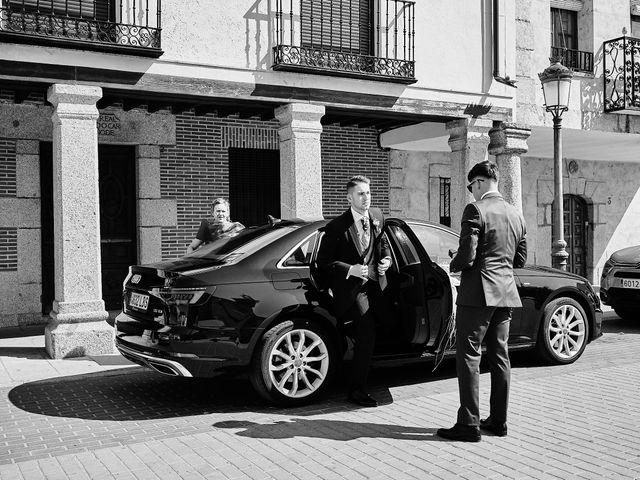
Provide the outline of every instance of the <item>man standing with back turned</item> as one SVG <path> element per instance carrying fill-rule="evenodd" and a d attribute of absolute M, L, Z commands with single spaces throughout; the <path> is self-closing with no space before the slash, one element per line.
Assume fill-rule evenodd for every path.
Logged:
<path fill-rule="evenodd" d="M 331 288 L 337 318 L 344 323 L 353 322 L 354 342 L 354 354 L 350 389 L 348 400 L 361 406 L 374 407 L 379 403 L 366 392 L 366 382 L 375 344 L 376 328 L 375 320 L 376 308 L 386 284 L 385 274 L 391 263 L 391 255 L 388 241 L 382 233 L 384 218 L 381 211 L 370 207 L 371 199 L 369 178 L 359 175 L 351 178 L 347 184 L 347 197 L 350 207 L 344 213 L 327 224 L 317 259 L 318 268 L 326 274 Z"/>
<path fill-rule="evenodd" d="M 452 428 L 437 430 L 438 436 L 452 440 L 476 442 L 481 440 L 480 428 L 499 436 L 507 436 L 507 415 L 510 375 L 510 363 L 507 346 L 512 308 L 522 306 L 514 277 L 513 268 L 523 268 L 527 255 L 525 222 L 521 213 L 514 207 L 506 202 L 498 191 L 498 168 L 493 162 L 485 161 L 473 166 L 468 175 L 468 188 L 476 201 L 467 205 L 462 216 L 459 248 L 450 265 L 451 272 L 461 271 L 461 281 L 457 297 L 456 330 L 456 362 L 460 399 L 457 422 Z M 486 339 L 486 351 L 491 375 L 490 416 L 480 421 L 479 404 L 479 368 L 481 357 L 481 342 Z"/>

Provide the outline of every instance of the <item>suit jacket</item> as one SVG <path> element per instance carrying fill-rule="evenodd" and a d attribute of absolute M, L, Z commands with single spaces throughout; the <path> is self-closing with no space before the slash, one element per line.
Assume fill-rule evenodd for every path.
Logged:
<path fill-rule="evenodd" d="M 362 279 L 352 276 L 347 277 L 349 269 L 352 265 L 366 263 L 365 255 L 358 247 L 358 235 L 351 209 L 349 209 L 327 224 L 323 229 L 325 233 L 316 260 L 318 269 L 327 275 L 332 292 L 337 316 L 343 315 L 356 300 L 356 296 L 365 283 Z M 372 252 L 370 263 L 376 265 L 383 258 L 391 255 L 388 241 L 382 234 L 384 223 L 384 217 L 380 209 L 372 208 L 369 211 Z"/>
<path fill-rule="evenodd" d="M 498 192 L 491 192 L 482 199 L 466 206 L 461 220 L 462 227 L 458 250 L 451 262 L 450 268 L 451 272 L 461 271 L 461 281 L 457 297 L 457 305 L 476 306 L 522 307 L 512 268 L 520 268 L 524 266 L 527 257 L 526 234 L 526 226 L 522 214 L 514 207 L 505 201 Z"/>

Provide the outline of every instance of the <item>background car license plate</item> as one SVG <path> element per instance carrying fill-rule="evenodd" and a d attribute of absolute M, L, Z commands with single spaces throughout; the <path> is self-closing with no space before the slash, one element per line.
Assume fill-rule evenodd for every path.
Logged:
<path fill-rule="evenodd" d="M 149 297 L 150 296 L 133 292 L 132 293 L 128 304 L 132 307 L 143 310 L 147 310 L 149 301 Z"/>
<path fill-rule="evenodd" d="M 621 278 L 620 280 L 619 278 L 620 287 L 625 288 L 636 289 L 640 289 L 640 279 L 629 279 Z"/>

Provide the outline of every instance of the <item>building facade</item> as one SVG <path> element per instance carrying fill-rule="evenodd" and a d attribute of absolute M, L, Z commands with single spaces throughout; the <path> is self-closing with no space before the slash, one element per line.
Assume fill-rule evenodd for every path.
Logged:
<path fill-rule="evenodd" d="M 552 115 L 545 111 L 543 93 L 538 75 L 548 66 L 550 56 L 560 55 L 563 63 L 574 71 L 569 108 L 562 117 L 562 170 L 564 197 L 564 234 L 568 255 L 567 270 L 581 274 L 598 285 L 603 264 L 613 251 L 638 243 L 640 227 L 640 96 L 640 91 L 635 76 L 640 60 L 636 36 L 640 36 L 640 2 L 633 0 L 516 0 L 516 105 L 513 122 L 531 129 L 521 159 L 521 193 L 523 211 L 528 224 L 529 263 L 551 266 L 554 189 Z M 391 148 L 391 212 L 438 221 L 441 212 L 442 178 L 455 177 L 457 160 L 451 152 L 451 136 L 443 130 L 439 135 L 422 124 L 400 128 L 381 134 L 381 144 Z M 488 133 L 480 132 L 468 145 L 483 151 L 490 142 Z"/>
<path fill-rule="evenodd" d="M 466 172 L 472 164 L 495 155 L 505 180 L 504 192 L 509 201 L 529 211 L 528 188 L 521 176 L 521 155 L 526 152 L 529 127 L 514 123 L 516 116 L 517 91 L 513 81 L 518 67 L 520 15 L 511 1 L 308 0 L 179 2 L 174 0 L 72 1 L 2 0 L 0 12 L 0 327 L 46 322 L 47 351 L 55 357 L 100 353 L 111 348 L 106 315 L 120 306 L 121 285 L 129 265 L 170 259 L 182 256 L 215 197 L 230 198 L 232 219 L 250 225 L 265 222 L 268 214 L 279 218 L 335 216 L 347 206 L 344 188 L 347 177 L 359 173 L 371 177 L 375 204 L 387 212 L 458 225 L 464 203 L 470 199 L 464 187 Z M 447 148 L 415 151 L 414 142 L 436 140 L 444 136 Z"/>

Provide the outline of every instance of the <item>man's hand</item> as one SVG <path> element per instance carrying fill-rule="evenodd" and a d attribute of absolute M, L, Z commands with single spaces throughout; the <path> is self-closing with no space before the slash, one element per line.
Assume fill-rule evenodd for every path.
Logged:
<path fill-rule="evenodd" d="M 364 280 L 368 280 L 368 270 L 369 266 L 360 264 L 356 264 L 351 266 L 348 273 L 348 277 L 350 276 L 354 276 L 360 278 Z"/>
<path fill-rule="evenodd" d="M 379 263 L 378 262 L 377 271 L 379 276 L 384 276 L 391 264 L 391 259 L 387 257 L 381 259 Z"/>

